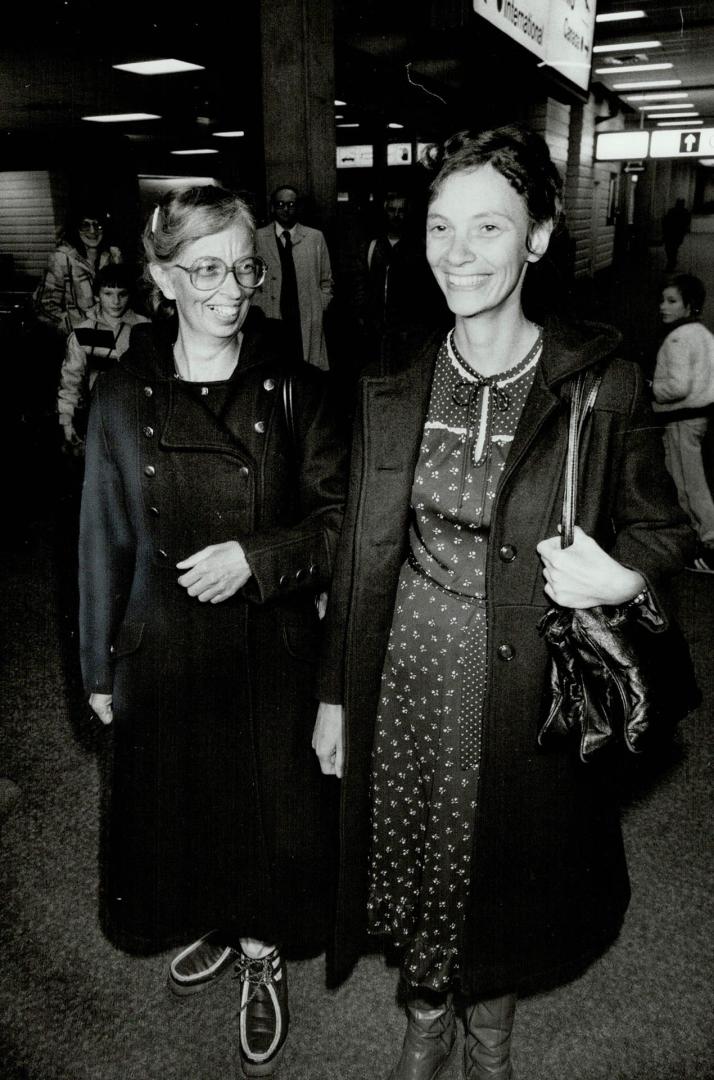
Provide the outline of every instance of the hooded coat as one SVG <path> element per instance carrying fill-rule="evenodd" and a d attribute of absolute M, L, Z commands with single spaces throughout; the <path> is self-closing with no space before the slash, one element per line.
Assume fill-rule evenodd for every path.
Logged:
<path fill-rule="evenodd" d="M 481 780 L 474 833 L 470 892 L 460 959 L 462 989 L 475 997 L 553 985 L 572 976 L 606 948 L 617 934 L 629 901 L 629 885 L 611 769 L 583 765 L 571 744 L 543 752 L 536 741 L 549 701 L 548 655 L 536 627 L 548 605 L 536 544 L 556 534 L 561 511 L 567 432 L 569 382 L 575 373 L 596 364 L 606 368 L 589 429 L 583 463 L 578 524 L 618 561 L 642 573 L 659 604 L 666 580 L 680 569 L 692 539 L 663 463 L 661 442 L 637 367 L 614 357 L 620 336 L 606 326 L 567 327 L 554 323 L 545 328 L 543 353 L 494 500 L 486 568 L 488 643 L 488 678 L 482 725 Z M 406 555 L 411 492 L 440 335 L 416 349 L 406 340 L 390 354 L 386 374 L 362 379 L 355 427 L 348 503 L 331 592 L 321 674 L 321 700 L 345 705 L 346 753 L 342 791 L 342 846 L 336 927 L 331 953 L 334 977 L 342 979 L 365 946 L 371 752 L 382 670 L 400 569 Z"/>
<path fill-rule="evenodd" d="M 331 811 L 329 786 L 321 776 L 310 744 L 315 715 L 314 678 L 319 626 L 316 599 L 329 580 L 342 511 L 344 454 L 322 375 L 308 368 L 292 374 L 295 432 L 290 434 L 281 390 L 286 376 L 279 326 L 250 311 L 221 421 L 204 404 L 200 386 L 188 387 L 175 378 L 171 342 L 157 337 L 153 327 L 136 327 L 121 364 L 97 381 L 90 412 L 80 538 L 81 656 L 86 692 L 113 693 L 113 754 L 105 847 L 105 897 L 109 932 L 128 948 L 165 947 L 222 927 L 294 950 L 318 950 L 324 943 Z M 253 575 L 233 597 L 219 604 L 201 603 L 177 583 L 176 563 L 206 546 L 234 538 L 242 544 Z"/>

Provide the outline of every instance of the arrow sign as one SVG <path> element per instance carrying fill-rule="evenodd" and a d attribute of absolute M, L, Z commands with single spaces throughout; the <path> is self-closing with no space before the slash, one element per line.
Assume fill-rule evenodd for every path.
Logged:
<path fill-rule="evenodd" d="M 680 153 L 694 153 L 698 152 L 699 146 L 700 132 L 689 132 L 680 136 L 680 144 L 679 149 Z"/>

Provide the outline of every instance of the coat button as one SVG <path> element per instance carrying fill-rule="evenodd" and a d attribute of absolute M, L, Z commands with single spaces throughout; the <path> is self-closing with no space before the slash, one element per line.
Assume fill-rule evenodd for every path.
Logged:
<path fill-rule="evenodd" d="M 157 549 L 157 556 L 161 559 L 163 560 L 168 559 L 168 554 L 165 550 L 161 549 Z"/>
<path fill-rule="evenodd" d="M 319 569 L 317 564 L 312 564 L 309 569 L 309 571 L 310 575 L 314 577 L 318 575 Z"/>
<path fill-rule="evenodd" d="M 155 506 L 149 506 L 149 511 L 153 516 L 158 517 L 160 513 L 159 508 Z"/>
<path fill-rule="evenodd" d="M 500 659 L 504 661 L 511 661 L 515 656 L 515 649 L 510 643 L 503 643 L 497 647 L 497 654 Z"/>
<path fill-rule="evenodd" d="M 303 581 L 308 576 L 308 572 L 305 568 L 301 568 L 296 571 L 295 577 L 298 582 Z"/>
<path fill-rule="evenodd" d="M 249 472 L 250 472 L 249 468 L 245 466 L 241 466 L 239 469 L 239 477 L 247 479 L 249 476 Z"/>
<path fill-rule="evenodd" d="M 116 653 L 116 649 L 114 645 L 111 645 L 109 649 L 110 654 L 113 655 Z"/>
<path fill-rule="evenodd" d="M 280 576 L 278 584 L 282 588 L 286 588 L 290 583 L 290 577 L 285 574 Z"/>
<path fill-rule="evenodd" d="M 254 429 L 257 433 L 261 433 L 261 434 L 265 432 L 265 422 L 261 420 L 254 423 Z"/>
<path fill-rule="evenodd" d="M 511 562 L 516 558 L 517 550 L 513 544 L 503 544 L 499 550 L 499 556 L 502 561 L 507 563 Z"/>
<path fill-rule="evenodd" d="M 144 472 L 147 477 L 154 477 L 156 474 L 156 468 L 152 465 L 148 465 L 144 467 Z"/>
<path fill-rule="evenodd" d="M 143 390 L 144 394 L 147 398 L 149 398 L 153 396 L 153 388 L 150 386 L 145 386 Z"/>
<path fill-rule="evenodd" d="M 145 437 L 150 438 L 154 437 L 154 429 L 148 425 L 143 428 L 143 433 Z"/>
<path fill-rule="evenodd" d="M 264 381 L 263 386 L 266 391 L 272 391 L 275 387 L 275 379 L 269 378 Z"/>

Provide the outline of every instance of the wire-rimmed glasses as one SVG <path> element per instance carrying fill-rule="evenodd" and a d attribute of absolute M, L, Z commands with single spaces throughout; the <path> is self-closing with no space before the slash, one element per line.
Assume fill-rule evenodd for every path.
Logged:
<path fill-rule="evenodd" d="M 200 291 L 209 291 L 220 287 L 229 273 L 233 273 L 239 285 L 246 289 L 254 289 L 260 286 L 265 279 L 267 268 L 265 261 L 259 256 L 251 256 L 238 259 L 230 267 L 220 258 L 207 256 L 197 260 L 189 267 L 178 264 L 173 264 L 188 274 L 192 285 Z"/>

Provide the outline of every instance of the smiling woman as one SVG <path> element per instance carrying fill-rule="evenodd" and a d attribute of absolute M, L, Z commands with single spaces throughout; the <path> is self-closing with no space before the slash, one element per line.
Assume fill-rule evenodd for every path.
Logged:
<path fill-rule="evenodd" d="M 628 904 L 629 888 L 616 805 L 605 776 L 586 771 L 569 745 L 544 754 L 535 742 L 548 692 L 548 655 L 536 628 L 551 599 L 568 608 L 652 602 L 661 583 L 680 567 L 689 536 L 668 481 L 639 370 L 615 358 L 619 335 L 606 326 L 533 322 L 521 305 L 524 278 L 546 251 L 560 209 L 560 180 L 542 138 L 517 125 L 452 137 L 435 156 L 427 223 L 427 259 L 455 319 L 452 330 L 426 341 L 396 340 L 389 346 L 390 375 L 364 379 L 354 437 L 351 490 L 330 599 L 315 746 L 324 771 L 343 775 L 343 833 L 351 845 L 343 854 L 335 965 L 341 971 L 355 960 L 364 926 L 399 948 L 409 1021 L 403 1047 L 389 1080 L 434 1080 L 455 1043 L 454 991 L 465 1001 L 465 1080 L 511 1080 L 510 1041 L 517 992 L 565 981 L 601 953 L 616 936 Z M 561 551 L 558 532 L 570 386 L 577 371 L 602 370 L 602 387 L 592 419 L 576 543 Z"/>
<path fill-rule="evenodd" d="M 181 996 L 207 989 L 234 967 L 239 978 L 239 1054 L 244 1074 L 271 1076 L 287 1034 L 287 974 L 282 950 L 320 951 L 326 930 L 329 816 L 322 779 L 309 747 L 314 710 L 311 693 L 318 632 L 317 598 L 328 582 L 342 509 L 343 453 L 322 373 L 290 371 L 280 326 L 250 308 L 265 269 L 255 254 L 253 220 L 248 206 L 235 194 L 209 185 L 165 195 L 143 233 L 148 275 L 158 301 L 171 306 L 177 318 L 134 337 L 121 365 L 97 384 L 90 417 L 81 522 L 81 655 L 91 709 L 115 734 L 105 884 L 107 929 L 125 948 L 161 948 L 182 943 L 167 972 L 169 990 Z M 294 401 L 293 425 L 289 425 L 282 393 L 289 379 Z"/>

